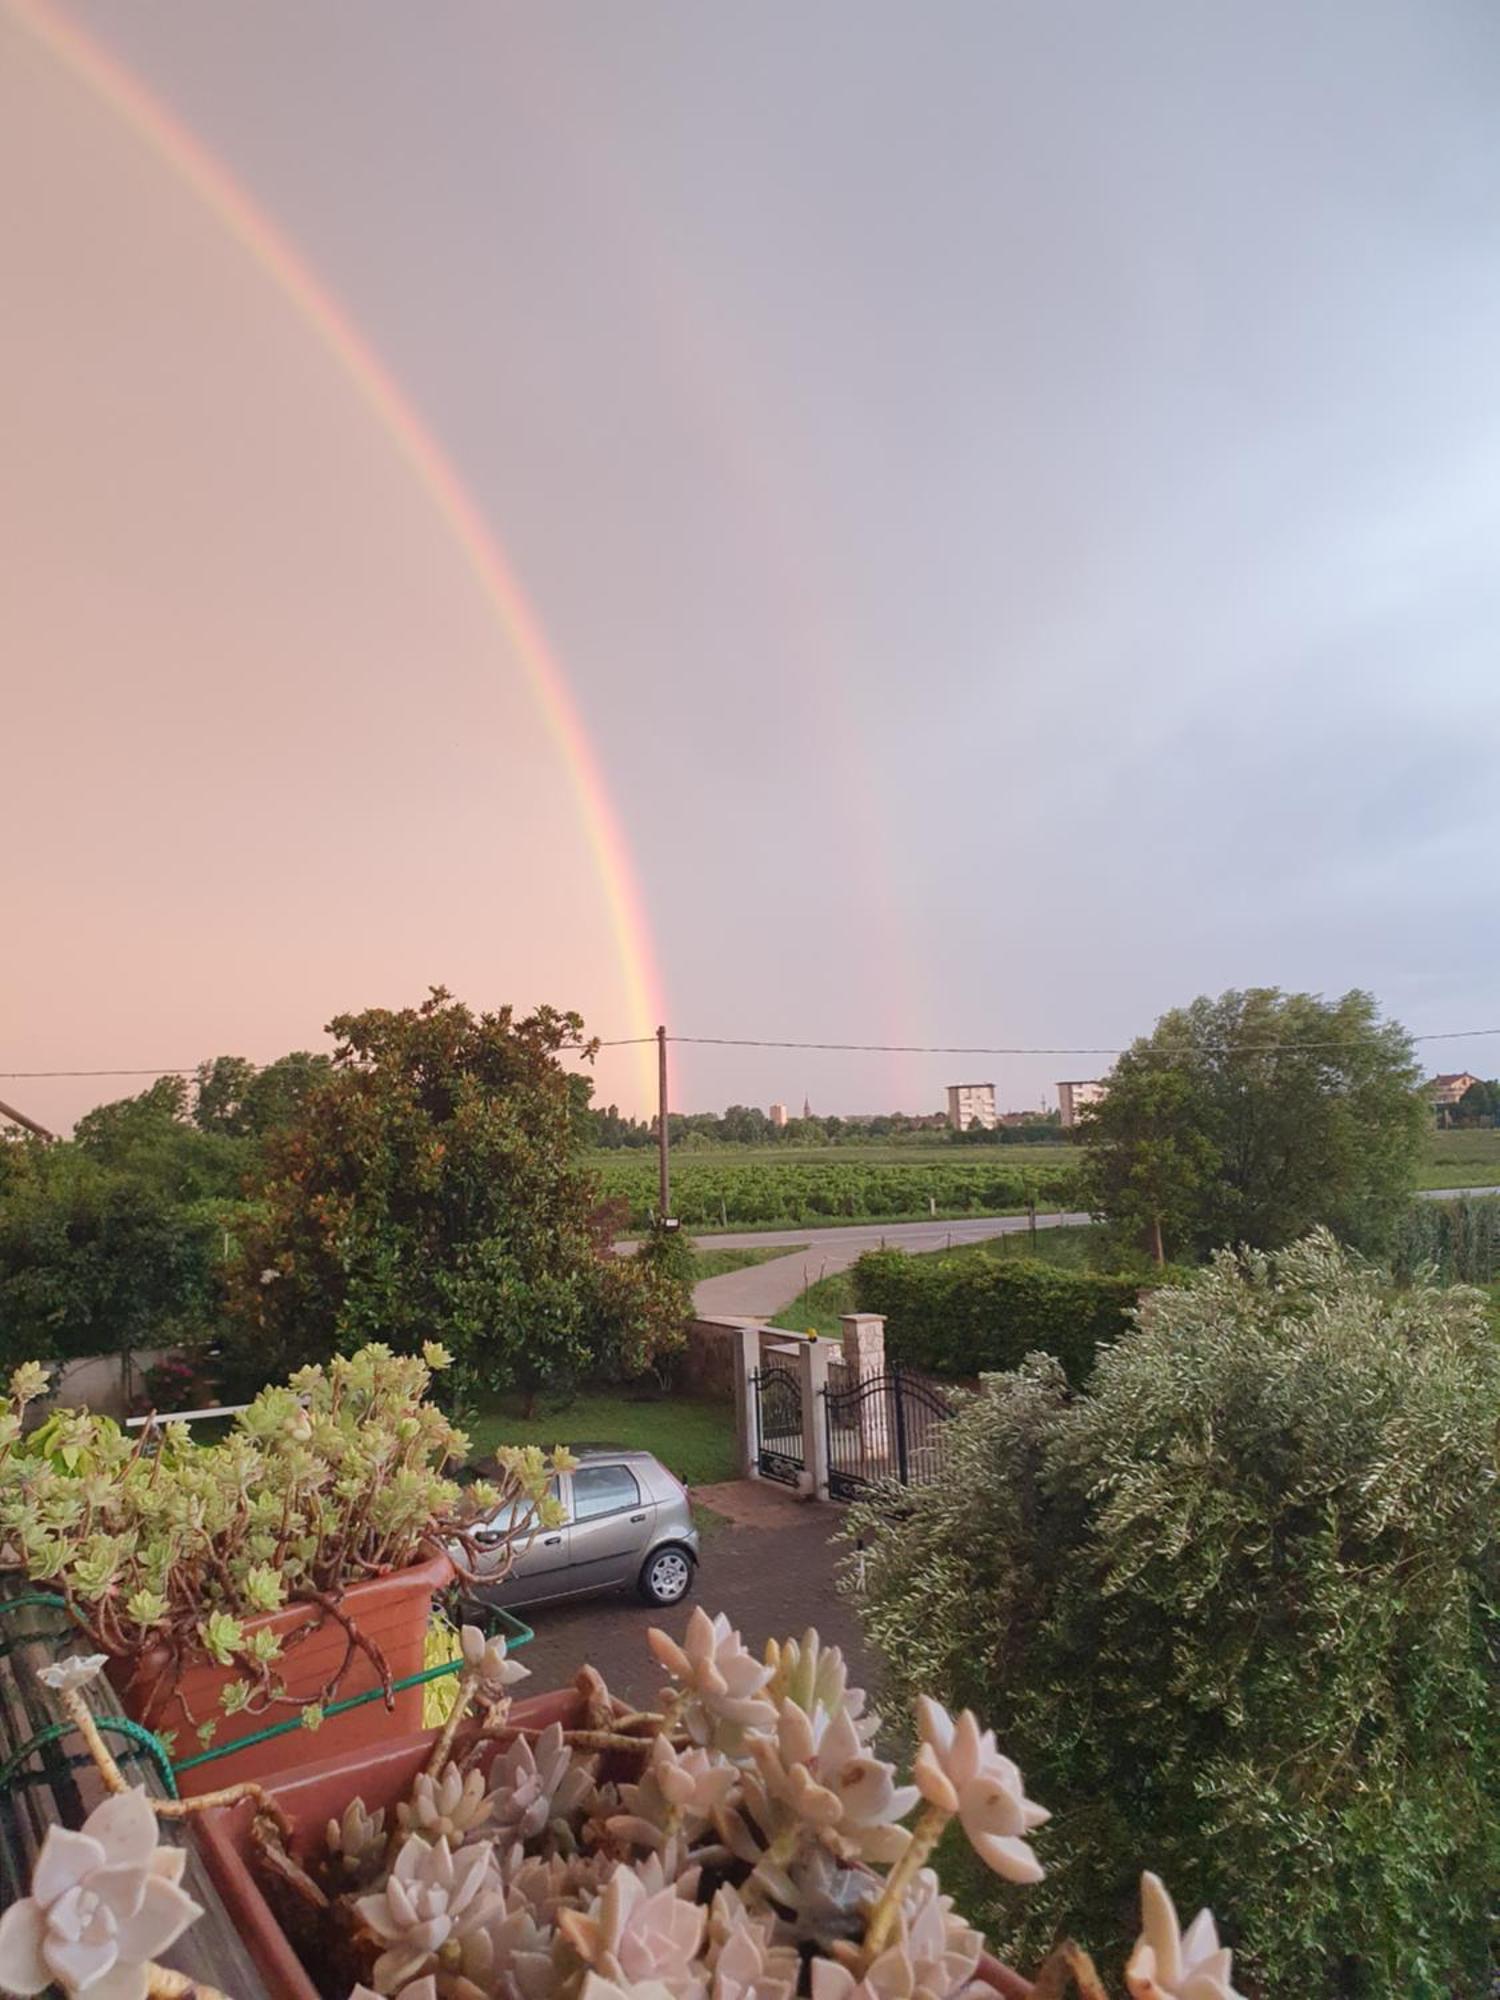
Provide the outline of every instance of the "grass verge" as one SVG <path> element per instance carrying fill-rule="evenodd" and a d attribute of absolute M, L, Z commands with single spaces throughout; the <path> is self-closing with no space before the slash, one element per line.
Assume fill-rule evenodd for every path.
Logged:
<path fill-rule="evenodd" d="M 800 1243 L 787 1246 L 778 1245 L 754 1248 L 711 1248 L 695 1250 L 693 1280 L 697 1282 L 807 1250 L 808 1244 Z"/>

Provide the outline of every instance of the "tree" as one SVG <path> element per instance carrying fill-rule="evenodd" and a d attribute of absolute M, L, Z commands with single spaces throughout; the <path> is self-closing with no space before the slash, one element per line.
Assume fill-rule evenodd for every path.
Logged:
<path fill-rule="evenodd" d="M 202 1131 L 228 1136 L 259 1138 L 275 1126 L 290 1122 L 299 1112 L 304 1100 L 331 1069 L 330 1057 L 297 1050 L 260 1069 L 241 1056 L 221 1056 L 199 1066 L 193 1120 Z"/>
<path fill-rule="evenodd" d="M 103 1163 L 84 1146 L 27 1144 L 7 1147 L 7 1168 L 0 1207 L 0 1327 L 6 1364 L 29 1358 L 68 1358 L 203 1339 L 219 1312 L 223 1232 L 219 1205 L 211 1202 L 177 1203 L 150 1177 Z"/>
<path fill-rule="evenodd" d="M 1500 1107 L 1500 1084 L 1493 1080 L 1477 1080 L 1465 1090 L 1456 1108 L 1461 1122 L 1468 1124 L 1477 1124 L 1494 1119 Z"/>
<path fill-rule="evenodd" d="M 614 1257 L 593 1226 L 599 1188 L 578 1157 L 581 1102 L 558 1053 L 584 1046 L 580 1018 L 545 1007 L 521 1019 L 509 1008 L 476 1016 L 440 988 L 419 1008 L 340 1016 L 329 1025 L 337 1043 L 328 1073 L 305 1096 L 294 1118 L 266 1133 L 254 1194 L 261 1219 L 248 1233 L 232 1291 L 242 1375 L 268 1379 L 375 1339 L 406 1351 L 432 1338 L 447 1346 L 476 1385 L 534 1392 L 629 1362 L 643 1367 L 661 1347 L 683 1338 L 681 1297 L 674 1313 L 645 1268 Z"/>
<path fill-rule="evenodd" d="M 1214 1907 L 1236 1951 L 1236 1985 L 1250 1994 L 1321 2000 L 1479 2000 L 1488 1993 L 1489 1918 L 1500 1859 L 1500 1725 L 1494 1641 L 1500 1603 L 1494 1452 L 1500 1354 L 1478 1291 L 1398 1286 L 1320 1233 L 1278 1256 L 1221 1254 L 1188 1284 L 1150 1294 L 1134 1328 L 1102 1352 L 1082 1395 L 1041 1354 L 987 1384 L 949 1423 L 943 1480 L 855 1513 L 849 1531 L 865 1538 L 861 1622 L 883 1656 L 892 1694 L 926 1693 L 982 1716 L 1055 1818 L 1036 1840 L 1048 1876 L 1026 1896 L 972 1909 L 1007 1959 L 1032 1964 L 1061 1932 L 1098 1942 L 1133 1936 L 1137 1874 L 1144 1861 L 1170 1882 L 1182 1908 Z"/>
<path fill-rule="evenodd" d="M 1253 988 L 1171 1011 L 1119 1059 L 1103 1098 L 1085 1109 L 1078 1130 L 1087 1150 L 1082 1197 L 1094 1212 L 1162 1258 L 1199 1257 L 1223 1245 L 1283 1246 L 1321 1222 L 1358 1247 L 1377 1251 L 1386 1245 L 1414 1186 L 1421 1141 L 1428 1124 L 1410 1039 L 1397 1023 L 1380 1021 L 1374 999 L 1356 990 L 1331 1003 L 1316 996 Z"/>

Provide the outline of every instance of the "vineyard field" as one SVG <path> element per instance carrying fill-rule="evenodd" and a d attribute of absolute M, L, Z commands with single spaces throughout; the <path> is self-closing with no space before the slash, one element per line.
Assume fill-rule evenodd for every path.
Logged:
<path fill-rule="evenodd" d="M 826 1158 L 708 1158 L 690 1154 L 672 1163 L 672 1210 L 688 1229 L 779 1227 L 1001 1214 L 1024 1209 L 1029 1199 L 1048 1209 L 1067 1206 L 1071 1201 L 1076 1164 L 1058 1149 L 1036 1149 L 1054 1154 L 1045 1164 L 1015 1163 L 992 1156 L 893 1161 L 861 1155 Z M 592 1156 L 606 1196 L 628 1204 L 626 1227 L 636 1231 L 649 1225 L 657 1194 L 656 1161 L 650 1154 Z"/>

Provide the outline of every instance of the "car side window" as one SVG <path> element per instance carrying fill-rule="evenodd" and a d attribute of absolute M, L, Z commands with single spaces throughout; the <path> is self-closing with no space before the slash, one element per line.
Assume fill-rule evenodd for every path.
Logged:
<path fill-rule="evenodd" d="M 489 1532 L 504 1533 L 520 1530 L 528 1534 L 537 1527 L 535 1511 L 530 1501 L 513 1500 L 503 1503 L 486 1518 L 483 1525 Z M 554 1476 L 548 1483 L 548 1497 L 555 1502 L 559 1499 L 560 1481 Z"/>
<path fill-rule="evenodd" d="M 573 1520 L 579 1522 L 639 1505 L 641 1497 L 639 1486 L 633 1474 L 625 1466 L 585 1466 L 572 1473 Z"/>

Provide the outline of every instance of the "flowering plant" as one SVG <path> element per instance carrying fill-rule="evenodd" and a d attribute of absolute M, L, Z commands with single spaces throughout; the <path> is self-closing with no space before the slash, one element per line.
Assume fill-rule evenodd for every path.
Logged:
<path fill-rule="evenodd" d="M 207 1660 L 234 1671 L 220 1698 L 223 1713 L 255 1715 L 300 1701 L 309 1720 L 320 1714 L 357 1651 L 364 1651 L 388 1687 L 384 1662 L 339 1603 L 349 1586 L 405 1568 L 425 1555 L 448 1553 L 462 1567 L 476 1517 L 506 1505 L 513 1546 L 553 1518 L 546 1482 L 556 1463 L 534 1449 L 501 1449 L 498 1480 L 462 1487 L 447 1475 L 468 1453 L 468 1441 L 425 1396 L 433 1373 L 449 1364 L 445 1351 L 430 1343 L 421 1357 L 403 1357 L 378 1344 L 295 1374 L 287 1386 L 263 1390 L 220 1443 L 195 1446 L 184 1425 L 169 1422 L 132 1437 L 106 1417 L 64 1409 L 27 1436 L 25 1410 L 46 1390 L 46 1370 L 33 1363 L 14 1371 L 8 1403 L 0 1403 L 0 1565 L 60 1594 L 97 1651 L 114 1658 L 140 1658 L 153 1682 L 173 1686 L 187 1666 Z M 303 1633 L 329 1618 L 343 1627 L 348 1643 L 339 1672 L 310 1697 L 287 1693 L 284 1653 L 299 1637 L 272 1629 L 271 1615 L 299 1605 L 309 1607 Z M 216 1717 L 188 1716 L 205 1742 L 215 1733 Z M 495 1546 L 486 1544 L 486 1573 L 495 1575 Z"/>
<path fill-rule="evenodd" d="M 735 2000 L 951 2000 L 982 1989 L 982 1937 L 956 1913 L 931 1864 L 939 1838 L 955 1824 L 990 1871 L 1018 1886 L 1043 1874 L 1030 1840 L 1049 1816 L 1026 1796 L 1022 1775 L 973 1716 L 921 1702 L 914 1783 L 905 1785 L 873 1746 L 878 1726 L 837 1651 L 812 1632 L 754 1655 L 726 1620 L 694 1610 L 681 1642 L 655 1629 L 649 1643 L 668 1680 L 656 1709 L 626 1712 L 589 1667 L 578 1676 L 580 1726 L 532 1728 L 511 1720 L 504 1645 L 466 1634 L 459 1704 L 405 1798 L 383 1813 L 354 1798 L 311 1846 L 264 1821 L 255 1825 L 251 1851 L 290 1934 L 317 1938 L 320 1990 L 364 2000 Z M 1131 2000 L 1234 2000 L 1229 1958 L 1206 1911 L 1183 1933 L 1163 1885 L 1144 1878 L 1144 1928 L 1127 1972 Z M 1038 1975 L 1038 2000 L 1105 1999 L 1088 1955 L 1064 1943 Z"/>

